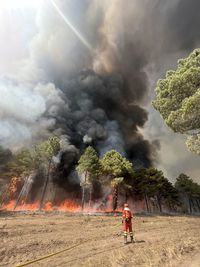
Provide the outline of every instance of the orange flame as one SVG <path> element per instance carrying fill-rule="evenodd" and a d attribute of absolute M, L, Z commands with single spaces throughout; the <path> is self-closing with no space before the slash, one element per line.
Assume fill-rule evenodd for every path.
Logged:
<path fill-rule="evenodd" d="M 17 177 L 12 177 L 10 181 L 9 187 L 8 191 L 9 190 L 10 199 L 12 199 L 14 195 L 17 191 L 18 184 L 19 180 Z"/>
<path fill-rule="evenodd" d="M 71 200 L 65 200 L 58 205 L 56 206 L 51 203 L 52 202 L 47 202 L 45 203 L 43 209 L 42 207 L 42 211 L 52 211 L 71 212 L 81 212 L 81 207 L 78 202 Z M 33 204 L 22 203 L 15 208 L 16 202 L 13 200 L 8 203 L 9 204 L 4 204 L 0 209 L 3 210 L 10 211 L 14 211 L 14 207 L 15 209 L 15 211 L 38 211 L 40 206 L 39 202 L 31 203 Z M 85 205 L 84 210 L 84 212 L 112 212 L 112 209 L 108 208 L 109 209 L 100 209 L 93 207 L 92 207 Z M 114 212 L 122 212 L 122 210 L 117 210 Z"/>

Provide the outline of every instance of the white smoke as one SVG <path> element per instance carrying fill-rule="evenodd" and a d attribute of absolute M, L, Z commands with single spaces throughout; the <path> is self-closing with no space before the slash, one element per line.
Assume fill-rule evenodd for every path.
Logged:
<path fill-rule="evenodd" d="M 16 148 L 20 148 L 24 143 L 29 144 L 35 138 L 36 140 L 39 134 L 42 138 L 42 134 L 48 135 L 48 131 L 54 127 L 55 123 L 55 119 L 61 111 L 67 109 L 67 106 L 63 99 L 61 91 L 52 84 L 45 84 L 47 85 L 38 84 L 35 88 L 28 87 L 24 84 L 20 84 L 13 80 L 6 78 L 0 80 L 0 129 L 1 127 L 0 136 L 0 143 L 7 147 Z"/>

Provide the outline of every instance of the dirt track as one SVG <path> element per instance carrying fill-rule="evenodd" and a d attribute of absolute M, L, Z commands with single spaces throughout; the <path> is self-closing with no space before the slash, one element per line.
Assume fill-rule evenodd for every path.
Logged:
<path fill-rule="evenodd" d="M 18 263 L 39 258 L 48 254 L 56 252 L 80 243 L 80 245 L 70 250 L 30 265 L 28 266 L 46 266 L 50 267 L 61 266 L 93 266 L 97 267 L 102 266 L 149 266 L 185 266 L 189 267 L 192 259 L 195 267 L 200 266 L 198 259 L 199 255 L 192 256 L 199 252 L 200 246 L 200 217 L 171 217 L 167 216 L 141 217 L 135 217 L 134 222 L 134 227 L 136 242 L 133 244 L 123 245 L 122 228 L 120 224 L 120 217 L 102 216 L 70 216 L 66 214 L 51 214 L 33 214 L 29 215 L 17 214 L 10 216 L 0 216 L 0 266 L 16 266 Z"/>

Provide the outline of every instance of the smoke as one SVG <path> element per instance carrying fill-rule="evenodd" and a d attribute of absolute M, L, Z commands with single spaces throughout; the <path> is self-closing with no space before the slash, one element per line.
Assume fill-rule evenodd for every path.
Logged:
<path fill-rule="evenodd" d="M 148 166 L 157 160 L 156 155 L 159 147 L 158 140 L 162 140 L 163 134 L 160 130 L 158 115 L 153 115 L 148 105 L 153 95 L 151 90 L 155 85 L 155 78 L 161 77 L 166 70 L 175 63 L 177 58 L 185 54 L 199 44 L 199 32 L 200 20 L 198 12 L 200 5 L 199 0 L 174 0 L 159 0 L 125 1 L 121 0 L 99 1 L 76 0 L 72 1 L 56 0 L 56 4 L 69 21 L 91 46 L 91 50 L 86 47 L 60 15 L 50 1 L 44 1 L 43 7 L 35 13 L 36 22 L 33 26 L 32 38 L 27 44 L 29 56 L 18 61 L 12 80 L 3 78 L 0 83 L 0 94 L 6 96 L 0 100 L 1 107 L 0 114 L 0 142 L 3 146 L 16 149 L 44 139 L 51 134 L 65 135 L 65 148 L 60 155 L 60 181 L 69 185 L 69 181 L 77 181 L 76 175 L 72 171 L 80 153 L 89 143 L 97 148 L 101 155 L 110 149 L 114 148 L 134 161 L 136 165 L 142 165 Z M 154 135 L 149 134 L 151 125 L 145 126 L 148 119 L 148 112 L 150 112 L 151 121 L 154 126 Z M 165 136 L 169 134 L 165 128 Z M 145 127 L 145 131 L 140 130 Z"/>
<path fill-rule="evenodd" d="M 16 80 L 5 78 L 0 79 L 0 93 L 2 97 L 0 99 L 0 125 L 1 129 L 0 136 L 0 143 L 6 147 L 10 147 L 16 149 L 23 145 L 24 142 L 31 143 L 35 139 L 43 138 L 49 134 L 49 130 L 54 128 L 56 123 L 57 117 L 67 106 L 63 99 L 62 94 L 53 84 L 47 84 L 45 85 L 39 84 L 35 87 L 28 87 L 24 84 L 21 84 Z"/>

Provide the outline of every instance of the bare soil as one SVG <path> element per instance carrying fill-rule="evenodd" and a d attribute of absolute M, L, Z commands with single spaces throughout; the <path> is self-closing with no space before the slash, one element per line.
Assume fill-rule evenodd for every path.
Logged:
<path fill-rule="evenodd" d="M 157 266 L 186 267 L 195 267 L 200 266 L 200 255 L 198 254 L 200 250 L 200 217 L 178 216 L 135 216 L 133 223 L 134 229 L 135 243 L 123 244 L 123 235 L 121 222 L 121 218 L 117 216 L 100 216 L 78 215 L 47 213 L 36 213 L 28 214 L 14 213 L 4 214 L 0 213 L 0 266 L 17 266 L 17 264 L 37 259 L 44 256 L 75 246 L 69 250 L 64 252 L 28 265 L 29 266 L 46 266 L 50 267 L 61 266 L 85 266 L 89 267 L 93 266 L 97 267 L 101 266 L 110 267 L 125 266 L 123 267 L 136 266 L 153 267 Z"/>

